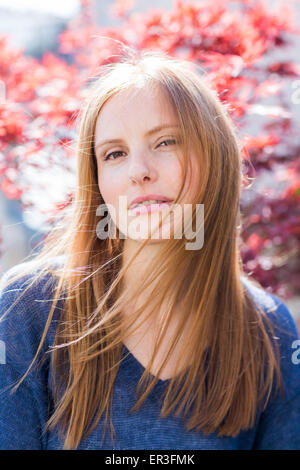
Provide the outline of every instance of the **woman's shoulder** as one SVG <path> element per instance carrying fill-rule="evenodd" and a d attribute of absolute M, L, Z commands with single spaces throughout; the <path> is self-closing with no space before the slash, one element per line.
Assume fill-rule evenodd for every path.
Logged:
<path fill-rule="evenodd" d="M 300 395 L 300 346 L 299 333 L 294 318 L 286 304 L 280 297 L 263 289 L 249 278 L 243 277 L 242 280 L 244 286 L 250 294 L 255 303 L 265 312 L 266 316 L 271 322 L 274 331 L 267 330 L 271 335 L 273 343 L 278 345 L 280 357 L 280 368 L 286 400 L 290 400 L 294 397 Z"/>
<path fill-rule="evenodd" d="M 45 269 L 48 267 L 52 270 L 59 269 L 63 266 L 66 259 L 66 255 L 62 255 L 42 260 L 38 258 L 34 258 L 31 260 L 19 263 L 11 267 L 4 272 L 0 276 L 0 286 L 1 292 L 6 283 L 12 279 L 16 278 L 18 275 L 19 279 L 16 282 L 21 285 L 26 283 L 28 280 L 36 278 L 38 273 L 44 272 L 45 274 L 49 274 L 49 270 Z"/>
<path fill-rule="evenodd" d="M 36 262 L 35 260 L 17 264 L 6 271 L 2 276 L 0 280 L 0 339 L 2 347 L 5 347 L 5 363 L 11 362 L 15 364 L 27 362 L 27 359 L 32 358 L 38 347 L 48 320 L 49 315 L 52 302 L 55 298 L 55 290 L 57 278 L 55 274 L 63 265 L 64 261 L 64 256 L 48 259 L 47 262 Z M 49 344 L 53 342 L 55 331 L 62 305 L 62 299 L 58 299 L 57 304 L 50 322 L 43 348 L 44 350 L 48 349 Z"/>
<path fill-rule="evenodd" d="M 265 450 L 274 449 L 298 449 L 300 444 L 299 432 L 297 432 L 300 415 L 300 342 L 295 320 L 285 302 L 278 296 L 265 290 L 249 278 L 243 277 L 243 284 L 257 305 L 263 310 L 273 326 L 273 331 L 267 330 L 271 333 L 272 343 L 278 345 L 279 352 L 281 388 L 277 393 L 272 393 L 266 407 L 258 415 L 255 441 L 253 449 L 261 449 Z M 275 385 L 271 391 L 275 392 Z"/>
<path fill-rule="evenodd" d="M 18 297 L 23 298 L 23 303 L 27 301 L 31 303 L 37 293 L 39 297 L 42 292 L 47 298 L 47 295 L 51 295 L 53 288 L 56 284 L 57 274 L 59 270 L 63 267 L 65 256 L 63 255 L 42 261 L 34 259 L 33 260 L 20 263 L 6 270 L 0 277 L 0 297 L 2 305 L 5 304 L 6 300 L 10 302 L 13 298 L 17 299 Z M 31 289 L 26 289 L 29 285 Z"/>
<path fill-rule="evenodd" d="M 4 309 L 12 304 L 16 299 L 21 307 L 25 310 L 28 305 L 31 309 L 39 302 L 39 308 L 50 299 L 54 292 L 58 277 L 57 274 L 64 264 L 65 256 L 52 257 L 46 261 L 33 260 L 20 263 L 12 267 L 3 273 L 0 279 L 0 297 L 1 309 L 0 313 L 2 314 Z"/>
<path fill-rule="evenodd" d="M 297 338 L 299 336 L 294 318 L 291 313 L 286 303 L 278 296 L 265 290 L 254 280 L 243 275 L 241 278 L 243 286 L 248 292 L 255 303 L 257 305 L 264 311 L 266 315 L 272 322 L 275 328 L 285 334 L 285 335 Z"/>

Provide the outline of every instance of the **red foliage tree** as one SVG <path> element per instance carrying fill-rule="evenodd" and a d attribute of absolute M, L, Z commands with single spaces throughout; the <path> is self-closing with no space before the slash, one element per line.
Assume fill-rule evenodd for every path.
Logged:
<path fill-rule="evenodd" d="M 162 50 L 172 56 L 191 60 L 209 85 L 214 88 L 230 113 L 239 131 L 245 171 L 245 184 L 241 204 L 243 223 L 241 238 L 241 251 L 245 270 L 250 273 L 268 290 L 286 298 L 299 294 L 299 253 L 300 249 L 299 208 L 300 193 L 298 124 L 291 110 L 293 98 L 286 96 L 286 90 L 290 83 L 299 85 L 300 64 L 272 59 L 274 52 L 287 46 L 292 36 L 300 33 L 292 22 L 293 10 L 285 4 L 276 11 L 271 11 L 259 0 L 196 2 L 175 1 L 171 11 L 157 9 L 142 13 L 132 13 L 133 0 L 117 0 L 113 6 L 113 13 L 123 20 L 120 27 L 101 28 L 94 23 L 93 2 L 83 0 L 80 14 L 59 37 L 61 59 L 48 52 L 40 62 L 9 47 L 7 39 L 2 37 L 0 44 L 0 79 L 2 83 L 2 97 L 0 108 L 1 159 L 0 164 L 1 188 L 9 198 L 20 199 L 24 208 L 33 207 L 40 218 L 44 213 L 43 230 L 47 230 L 59 212 L 71 203 L 75 154 L 72 144 L 76 132 L 75 121 L 90 77 L 95 77 L 101 65 L 119 60 L 120 50 L 125 44 L 139 50 Z M 74 59 L 71 66 L 63 56 Z M 260 117 L 258 130 L 251 129 L 258 123 Z M 253 179 L 252 187 L 246 184 Z"/>

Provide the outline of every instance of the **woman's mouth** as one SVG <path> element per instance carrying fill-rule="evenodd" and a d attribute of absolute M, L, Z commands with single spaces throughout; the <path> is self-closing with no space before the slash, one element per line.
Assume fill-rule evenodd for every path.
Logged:
<path fill-rule="evenodd" d="M 162 210 L 166 207 L 169 207 L 170 205 L 173 201 L 156 202 L 157 203 L 149 202 L 145 201 L 145 202 L 138 204 L 132 208 L 129 209 L 129 215 L 133 215 L 131 216 L 142 214 L 150 213 Z"/>

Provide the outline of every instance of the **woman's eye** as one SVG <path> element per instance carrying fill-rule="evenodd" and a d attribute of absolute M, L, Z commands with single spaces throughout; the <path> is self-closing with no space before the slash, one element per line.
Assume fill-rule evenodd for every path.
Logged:
<path fill-rule="evenodd" d="M 176 140 L 174 139 L 169 139 L 162 141 L 159 145 L 159 146 L 164 143 L 170 142 L 174 144 L 176 144 Z"/>
<path fill-rule="evenodd" d="M 104 161 L 109 160 L 111 156 L 113 156 L 117 154 L 121 154 L 124 152 L 120 151 L 115 151 L 110 153 L 105 156 Z M 158 146 L 159 146 L 165 143 L 177 144 L 176 143 L 178 142 L 174 139 L 167 139 L 158 144 Z M 115 157 L 117 158 L 112 158 L 112 160 L 115 160 L 120 157 Z"/>
<path fill-rule="evenodd" d="M 106 157 L 104 159 L 105 161 L 109 159 L 110 156 L 118 154 L 123 153 L 122 151 L 114 151 L 116 152 L 112 152 L 106 155 Z M 113 158 L 114 161 L 116 158 Z"/>

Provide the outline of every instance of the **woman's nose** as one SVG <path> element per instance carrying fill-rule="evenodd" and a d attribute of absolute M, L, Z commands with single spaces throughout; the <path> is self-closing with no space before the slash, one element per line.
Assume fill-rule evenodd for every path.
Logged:
<path fill-rule="evenodd" d="M 141 158 L 137 157 L 131 163 L 129 167 L 128 172 L 129 179 L 133 182 L 139 183 L 140 184 L 146 181 L 153 180 L 154 180 L 156 176 L 156 172 L 154 168 L 150 165 L 149 161 L 147 162 L 145 158 Z"/>

